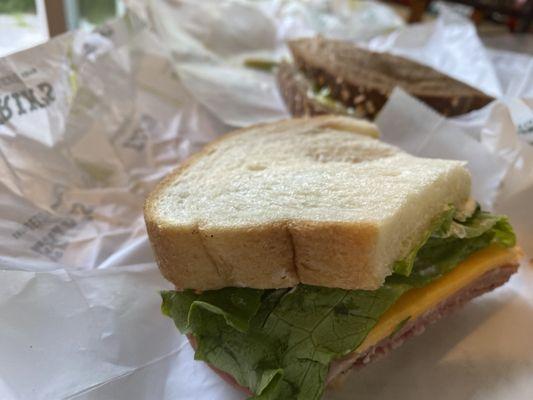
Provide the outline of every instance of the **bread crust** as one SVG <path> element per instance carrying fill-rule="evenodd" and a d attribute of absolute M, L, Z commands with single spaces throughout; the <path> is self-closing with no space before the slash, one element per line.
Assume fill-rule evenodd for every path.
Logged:
<path fill-rule="evenodd" d="M 321 103 L 309 94 L 313 89 L 307 80 L 299 79 L 299 72 L 295 65 L 284 61 L 280 63 L 277 73 L 277 82 L 283 99 L 292 116 L 311 116 L 329 114 L 344 114 L 340 109 L 332 109 Z M 360 117 L 367 117 L 363 113 Z"/>

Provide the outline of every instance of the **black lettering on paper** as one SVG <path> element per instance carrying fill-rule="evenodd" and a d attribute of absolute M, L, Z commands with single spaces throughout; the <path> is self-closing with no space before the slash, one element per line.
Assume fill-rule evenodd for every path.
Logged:
<path fill-rule="evenodd" d="M 27 111 L 25 109 L 21 101 L 21 97 L 20 93 L 12 93 L 11 95 L 15 101 L 17 105 L 18 111 L 18 115 L 21 115 L 26 114 Z"/>
<path fill-rule="evenodd" d="M 35 97 L 33 89 L 27 89 L 29 90 L 21 91 L 20 94 L 29 102 L 30 106 L 30 111 L 33 111 L 38 109 L 39 108 L 43 108 L 46 106 L 39 102 L 37 98 Z"/>
<path fill-rule="evenodd" d="M 54 101 L 56 99 L 55 98 L 52 85 L 46 82 L 43 82 L 38 85 L 39 90 L 45 95 L 44 100 L 46 104 L 47 105 Z"/>
<path fill-rule="evenodd" d="M 12 111 L 9 107 L 9 102 L 10 98 L 9 95 L 2 97 L 0 95 L 0 124 L 2 124 L 8 122 L 12 115 Z"/>
<path fill-rule="evenodd" d="M 21 91 L 5 94 L 0 94 L 0 125 L 9 121 L 13 116 L 15 111 L 19 117 L 20 116 L 46 107 L 56 99 L 53 86 L 47 82 L 41 82 L 34 88 L 30 88 Z M 34 73 L 33 70 L 29 70 L 28 74 Z M 0 78 L 5 80 L 11 76 Z"/>

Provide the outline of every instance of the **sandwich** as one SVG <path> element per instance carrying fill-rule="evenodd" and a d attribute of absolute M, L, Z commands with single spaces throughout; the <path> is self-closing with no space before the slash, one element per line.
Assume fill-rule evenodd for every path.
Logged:
<path fill-rule="evenodd" d="M 360 367 L 385 354 L 430 324 L 472 299 L 505 283 L 518 267 L 519 252 L 515 246 L 515 235 L 506 217 L 484 212 L 470 196 L 471 179 L 463 161 L 417 158 L 377 139 L 379 132 L 371 122 L 331 115 L 310 118 L 294 119 L 249 127 L 221 137 L 187 160 L 159 184 L 146 200 L 144 214 L 149 237 L 159 269 L 176 289 L 162 292 L 162 312 L 173 319 L 178 330 L 189 337 L 197 360 L 203 360 L 226 379 L 256 399 L 320 399 L 326 387 L 354 367 Z"/>
<path fill-rule="evenodd" d="M 399 87 L 445 116 L 457 116 L 480 108 L 491 102 L 493 98 L 466 84 L 456 80 L 429 67 L 399 56 L 374 52 L 360 48 L 349 42 L 316 37 L 295 40 L 288 43 L 294 62 L 282 62 L 277 73 L 278 84 L 283 98 L 292 115 L 296 116 L 328 114 L 343 114 L 372 120 L 384 105 L 395 87 Z"/>

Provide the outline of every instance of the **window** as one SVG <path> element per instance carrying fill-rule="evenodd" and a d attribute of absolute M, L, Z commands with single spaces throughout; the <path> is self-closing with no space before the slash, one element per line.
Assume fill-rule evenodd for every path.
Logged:
<path fill-rule="evenodd" d="M 47 40 L 48 36 L 42 20 L 38 14 L 35 0 L 0 0 L 0 56 L 2 56 L 34 46 Z"/>
<path fill-rule="evenodd" d="M 0 0 L 0 56 L 2 56 L 34 46 L 45 41 L 51 37 L 73 29 L 89 29 L 104 22 L 109 19 L 123 14 L 125 8 L 122 0 Z"/>
<path fill-rule="evenodd" d="M 71 0 L 66 8 L 67 16 L 67 25 L 69 29 L 75 29 L 80 28 L 85 29 L 89 28 L 90 29 L 97 25 L 101 24 L 107 20 L 123 14 L 124 12 L 124 4 L 118 0 Z"/>

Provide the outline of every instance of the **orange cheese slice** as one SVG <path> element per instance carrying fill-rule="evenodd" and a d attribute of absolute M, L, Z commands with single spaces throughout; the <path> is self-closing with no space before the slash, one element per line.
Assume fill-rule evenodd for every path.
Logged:
<path fill-rule="evenodd" d="M 488 271 L 509 263 L 515 263 L 521 254 L 518 248 L 507 249 L 497 245 L 492 245 L 473 254 L 461 263 L 449 273 L 422 288 L 411 289 L 400 297 L 396 303 L 381 317 L 376 325 L 368 335 L 362 344 L 358 347 L 357 352 L 362 352 L 392 334 L 399 324 L 408 319 L 415 319 L 426 311 L 432 309 L 439 303 L 478 278 Z"/>

